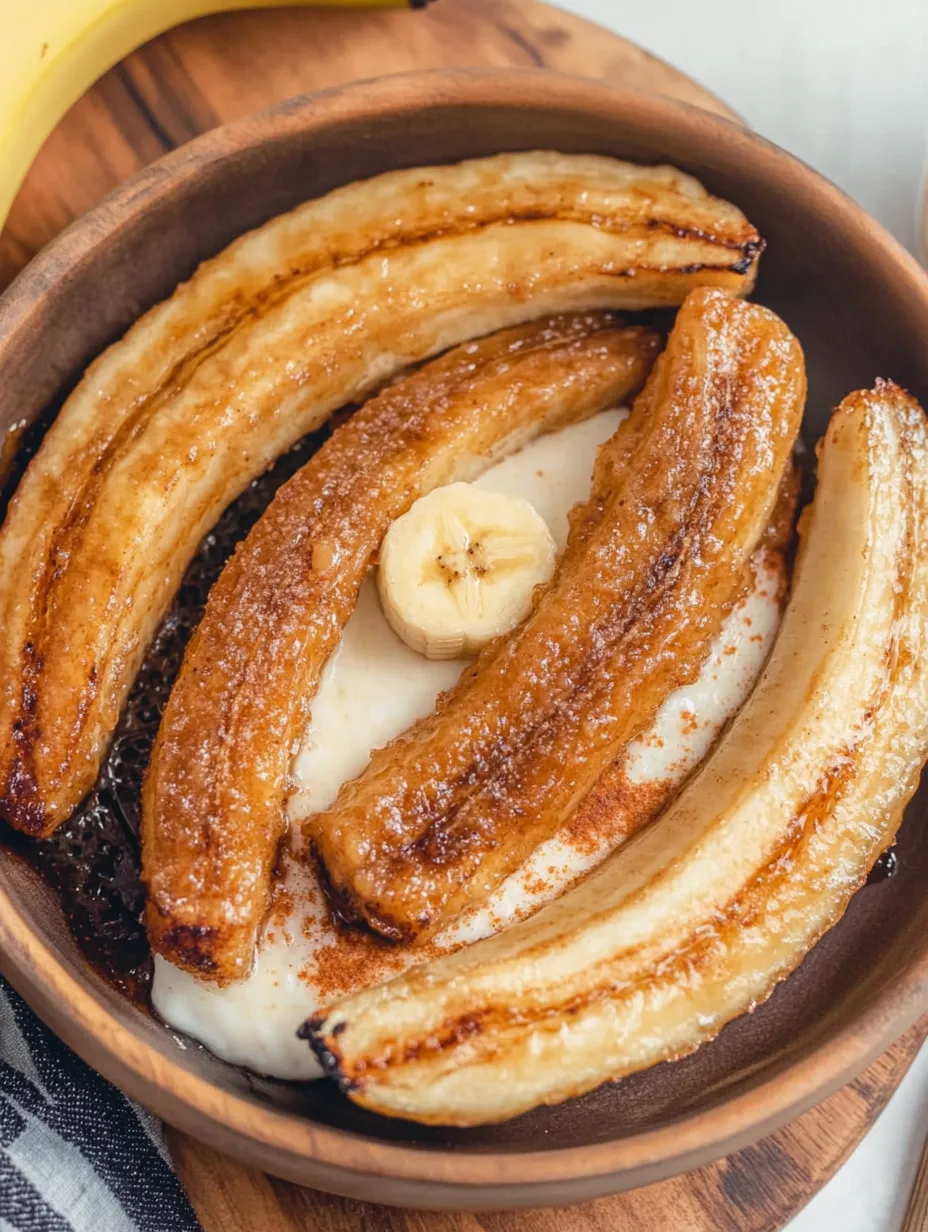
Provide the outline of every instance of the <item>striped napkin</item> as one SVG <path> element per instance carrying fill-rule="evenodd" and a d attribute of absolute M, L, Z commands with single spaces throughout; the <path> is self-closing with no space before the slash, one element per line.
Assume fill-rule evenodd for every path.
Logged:
<path fill-rule="evenodd" d="M 0 976 L 0 1232 L 198 1232 L 199 1224 L 173 1171 L 158 1122 L 115 1089 L 75 1055 L 41 1023 Z"/>

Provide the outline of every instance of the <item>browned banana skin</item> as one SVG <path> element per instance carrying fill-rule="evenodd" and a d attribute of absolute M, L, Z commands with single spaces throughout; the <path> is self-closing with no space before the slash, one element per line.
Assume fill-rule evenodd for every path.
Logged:
<path fill-rule="evenodd" d="M 424 939 L 472 904 L 479 903 L 541 843 L 561 827 L 622 748 L 650 723 L 668 693 L 695 676 L 728 608 L 742 590 L 745 568 L 770 517 L 801 419 L 805 397 L 805 373 L 800 345 L 774 313 L 714 290 L 693 291 L 681 308 L 667 346 L 628 420 L 601 458 L 591 505 L 575 513 L 573 546 L 528 621 L 505 643 L 489 648 L 431 715 L 374 755 L 364 773 L 343 787 L 332 807 L 305 823 L 341 908 L 393 940 Z"/>
<path fill-rule="evenodd" d="M 285 787 L 294 744 L 299 742 L 323 664 L 335 648 L 356 601 L 358 589 L 392 520 L 426 490 L 473 474 L 524 441 L 622 401 L 644 381 L 660 345 L 657 334 L 605 314 L 551 317 L 460 347 L 389 388 L 361 408 L 280 491 L 227 566 L 212 593 L 166 708 L 143 793 L 143 877 L 148 886 L 147 929 L 154 949 L 179 966 L 219 981 L 244 976 L 251 964 L 256 935 L 266 913 L 278 844 L 286 828 Z"/>
<path fill-rule="evenodd" d="M 228 503 L 279 456 L 346 402 L 361 401 L 395 373 L 466 340 L 551 312 L 677 305 L 694 285 L 717 285 L 745 295 L 753 285 L 762 241 L 742 213 L 672 167 L 636 167 L 612 159 L 538 151 L 390 173 L 334 191 L 242 237 L 143 318 L 92 366 L 56 418 L 11 504 L 0 541 L 0 816 L 18 829 L 45 836 L 68 816 L 93 783 L 135 673 L 198 544 Z"/>

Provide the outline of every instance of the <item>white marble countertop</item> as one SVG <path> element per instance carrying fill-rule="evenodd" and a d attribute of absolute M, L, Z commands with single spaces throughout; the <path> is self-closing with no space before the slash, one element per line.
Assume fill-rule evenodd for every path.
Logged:
<path fill-rule="evenodd" d="M 604 24 L 675 64 L 718 94 L 759 131 L 831 177 L 914 250 L 917 208 L 928 142 L 928 0 L 686 0 L 559 0 L 561 7 Z M 928 1121 L 928 1048 L 924 1048 L 873 1130 L 829 1184 L 789 1226 L 789 1232 L 898 1232 Z"/>

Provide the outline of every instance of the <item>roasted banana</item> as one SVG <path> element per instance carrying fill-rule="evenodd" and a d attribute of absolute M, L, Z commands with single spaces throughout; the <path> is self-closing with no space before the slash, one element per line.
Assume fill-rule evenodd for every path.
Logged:
<path fill-rule="evenodd" d="M 643 327 L 626 327 L 609 313 L 548 318 L 459 347 L 378 395 L 361 408 L 279 492 L 223 572 L 212 592 L 163 716 L 143 793 L 143 878 L 148 888 L 146 925 L 154 949 L 178 965 L 213 980 L 243 977 L 251 966 L 256 933 L 266 913 L 279 842 L 286 828 L 286 776 L 321 670 L 354 607 L 360 585 L 391 522 L 424 493 L 456 479 L 472 477 L 494 459 L 539 434 L 619 402 L 642 384 L 658 350 L 659 336 Z"/>
<path fill-rule="evenodd" d="M 674 169 L 637 167 L 603 158 L 537 152 L 393 173 L 335 191 L 238 240 L 139 322 L 93 365 L 58 415 L 10 506 L 0 542 L 0 815 L 20 830 L 48 835 L 91 787 L 136 669 L 196 547 L 223 508 L 280 454 L 343 403 L 361 399 L 393 373 L 462 341 L 552 311 L 679 303 L 693 286 L 711 283 L 742 294 L 752 287 L 761 240 L 741 213 Z"/>
<path fill-rule="evenodd" d="M 773 312 L 704 288 L 687 297 L 653 373 L 598 469 L 596 494 L 574 517 L 572 541 L 553 581 L 524 625 L 503 644 L 494 643 L 429 716 L 373 755 L 364 774 L 343 786 L 333 806 L 305 823 L 342 913 L 359 918 L 394 941 L 426 938 L 469 906 L 479 903 L 541 843 L 556 833 L 623 748 L 651 722 L 669 692 L 695 678 L 728 609 L 743 589 L 746 566 L 770 517 L 803 413 L 806 377 L 799 344 Z"/>
<path fill-rule="evenodd" d="M 344 1001 L 306 1030 L 328 1071 L 355 1101 L 380 1113 L 427 1122 L 466 1125 L 497 1121 L 586 1091 L 601 1083 L 688 1052 L 763 999 L 841 915 L 879 853 L 890 843 L 928 755 L 928 438 L 923 411 L 909 395 L 883 381 L 873 391 L 852 394 L 835 413 L 820 451 L 818 489 L 804 524 L 794 589 L 771 659 L 756 690 L 714 755 L 666 813 L 572 891 L 522 925 Z"/>

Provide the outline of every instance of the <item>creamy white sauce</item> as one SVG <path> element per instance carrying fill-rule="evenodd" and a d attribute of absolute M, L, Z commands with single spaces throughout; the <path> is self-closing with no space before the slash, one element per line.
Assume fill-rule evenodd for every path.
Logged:
<path fill-rule="evenodd" d="M 264 933 L 251 976 L 224 989 L 202 982 L 156 957 L 152 1001 L 158 1013 L 170 1024 L 201 1041 L 221 1058 L 276 1077 L 305 1080 L 321 1073 L 306 1043 L 296 1039 L 295 1030 L 308 1015 L 335 999 L 393 975 L 430 954 L 337 933 L 330 921 L 314 871 L 288 856 L 282 878 L 283 896 Z M 432 709 L 438 692 L 453 685 L 466 661 L 428 661 L 408 648 L 393 633 L 382 614 L 372 578 L 365 581 L 338 651 L 323 671 L 308 730 L 293 765 L 298 788 L 289 805 L 292 822 L 330 805 L 342 783 L 363 771 L 371 753 Z M 632 786 L 678 782 L 702 760 L 723 725 L 746 699 L 769 651 L 779 620 L 778 575 L 759 570 L 755 589 L 728 617 L 698 680 L 668 697 L 651 730 L 630 747 L 624 769 Z M 587 495 L 596 447 L 611 435 L 626 412 L 608 411 L 536 441 L 489 469 L 475 481 L 479 486 L 529 499 L 547 523 L 560 551 L 566 542 L 568 510 Z M 620 840 L 615 831 L 576 838 L 567 829 L 539 847 L 497 890 L 486 905 L 463 916 L 434 940 L 429 951 L 452 949 L 500 930 L 563 891 L 608 854 Z"/>

